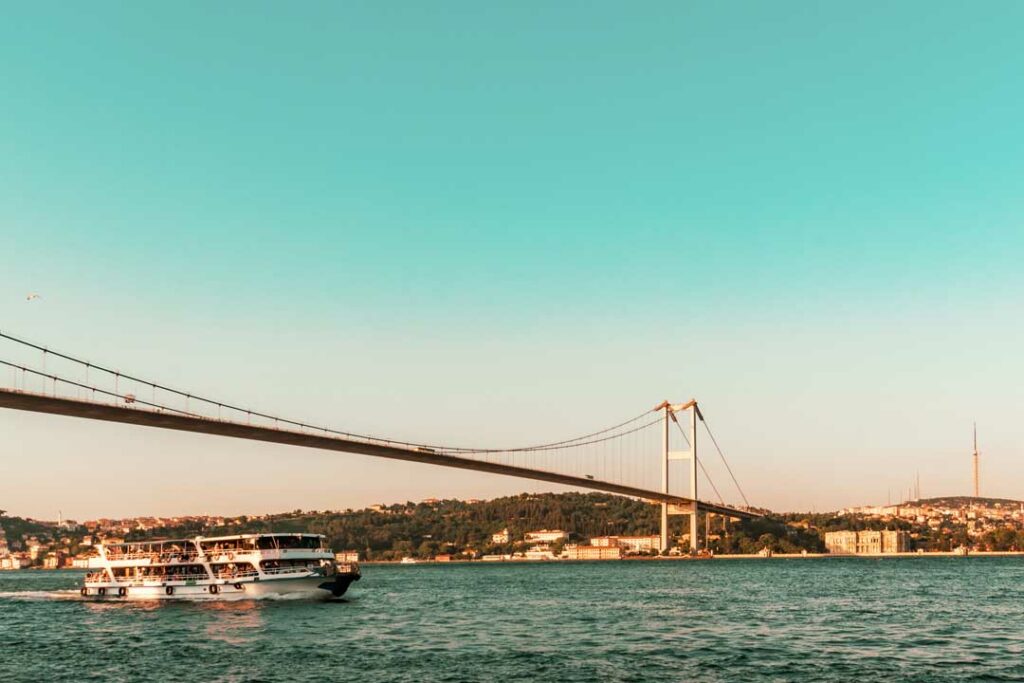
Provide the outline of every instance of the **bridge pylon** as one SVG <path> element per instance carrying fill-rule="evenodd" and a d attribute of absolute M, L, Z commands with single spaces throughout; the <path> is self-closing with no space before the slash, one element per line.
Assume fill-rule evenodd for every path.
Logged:
<path fill-rule="evenodd" d="M 700 415 L 697 401 L 693 399 L 686 403 L 680 404 L 671 404 L 667 400 L 655 409 L 664 411 L 662 462 L 662 492 L 669 495 L 670 465 L 671 460 L 689 460 L 689 497 L 693 502 L 686 506 L 673 505 L 663 501 L 661 507 L 661 549 L 666 550 L 670 547 L 669 522 L 670 515 L 679 514 L 688 514 L 690 518 L 689 544 L 691 553 L 696 553 L 698 549 L 697 465 L 697 419 Z M 678 423 L 676 413 L 689 411 L 690 424 L 689 435 L 690 451 L 671 451 L 669 435 L 670 429 L 670 421 Z"/>

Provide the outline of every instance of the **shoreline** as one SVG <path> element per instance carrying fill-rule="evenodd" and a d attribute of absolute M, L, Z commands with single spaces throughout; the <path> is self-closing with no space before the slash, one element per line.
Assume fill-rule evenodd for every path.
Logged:
<path fill-rule="evenodd" d="M 575 562 L 585 562 L 592 563 L 625 561 L 632 562 L 732 560 L 813 559 L 880 559 L 903 558 L 956 557 L 970 558 L 975 557 L 1024 557 L 1024 551 L 973 551 L 966 555 L 951 551 L 935 551 L 931 552 L 910 552 L 875 554 L 788 553 L 777 553 L 768 558 L 757 554 L 723 554 L 708 558 L 684 556 L 642 556 L 624 557 L 613 560 L 512 559 L 504 560 L 450 560 L 446 561 L 424 560 L 408 563 L 392 560 L 383 560 L 361 561 L 359 565 L 402 565 L 406 566 L 425 565 L 454 565 L 479 564 L 484 565 L 523 564 L 553 564 Z"/>
<path fill-rule="evenodd" d="M 394 560 L 378 560 L 360 561 L 359 565 L 372 566 L 458 565 L 553 564 L 565 563 L 638 562 L 687 561 L 732 560 L 764 560 L 781 559 L 785 560 L 836 559 L 885 559 L 945 557 L 1024 557 L 1024 551 L 972 551 L 965 555 L 952 551 L 934 551 L 930 552 L 910 552 L 875 554 L 788 553 L 777 553 L 767 557 L 757 554 L 725 554 L 712 557 L 693 557 L 684 555 L 672 556 L 635 556 L 604 560 L 591 559 L 587 560 L 541 559 L 475 560 L 418 560 L 412 564 Z M 87 571 L 86 569 L 70 567 L 51 568 L 35 567 L 22 567 L 17 569 L 0 569 L 0 573 L 11 571 L 53 572 L 58 571 Z"/>

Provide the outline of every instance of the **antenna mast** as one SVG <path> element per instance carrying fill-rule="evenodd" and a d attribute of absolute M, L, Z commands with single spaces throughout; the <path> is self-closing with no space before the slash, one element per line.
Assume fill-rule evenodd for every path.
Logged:
<path fill-rule="evenodd" d="M 974 439 L 973 462 L 973 494 L 975 498 L 979 498 L 979 454 L 977 444 L 977 436 L 976 421 L 974 424 Z"/>

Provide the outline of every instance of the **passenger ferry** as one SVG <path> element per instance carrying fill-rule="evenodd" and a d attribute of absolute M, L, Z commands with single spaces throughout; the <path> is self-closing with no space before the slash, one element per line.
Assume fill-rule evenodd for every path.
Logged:
<path fill-rule="evenodd" d="M 123 543 L 97 546 L 98 555 L 89 559 L 89 568 L 97 570 L 87 575 L 80 591 L 83 597 L 91 599 L 153 600 L 157 599 L 254 598 L 290 595 L 329 598 L 342 596 L 353 581 L 360 580 L 358 563 L 335 563 L 332 551 L 326 547 L 324 535 L 269 533 L 173 540 Z"/>

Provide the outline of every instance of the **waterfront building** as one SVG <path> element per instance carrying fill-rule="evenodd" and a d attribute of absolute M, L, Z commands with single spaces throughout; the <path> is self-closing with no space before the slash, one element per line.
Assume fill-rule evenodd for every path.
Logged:
<path fill-rule="evenodd" d="M 825 533 L 825 544 L 829 553 L 838 554 L 873 555 L 907 552 L 909 548 L 909 535 L 905 531 L 887 530 L 880 531 L 838 531 Z"/>
<path fill-rule="evenodd" d="M 590 539 L 590 545 L 596 547 L 619 547 L 627 554 L 634 554 L 653 551 L 662 552 L 660 535 L 649 535 L 647 536 L 615 536 L 595 537 Z"/>
<path fill-rule="evenodd" d="M 564 548 L 562 555 L 563 559 L 572 560 L 617 560 L 622 558 L 622 549 L 616 545 L 613 547 L 607 547 L 588 545 L 569 545 Z"/>
<path fill-rule="evenodd" d="M 0 570 L 16 570 L 30 566 L 31 562 L 26 554 L 22 553 L 13 553 L 0 559 Z"/>
<path fill-rule="evenodd" d="M 558 559 L 550 549 L 546 550 L 541 550 L 531 549 L 524 552 L 524 557 L 529 560 L 553 560 Z"/>
<path fill-rule="evenodd" d="M 827 551 L 834 554 L 857 554 L 857 531 L 835 531 L 835 532 L 825 532 L 825 543 Z"/>
<path fill-rule="evenodd" d="M 561 530 L 551 530 L 544 529 L 536 531 L 526 532 L 524 538 L 526 542 L 533 543 L 551 543 L 568 539 L 568 533 Z"/>
<path fill-rule="evenodd" d="M 510 537 L 509 530 L 506 528 L 501 531 L 493 534 L 492 533 L 491 539 L 493 544 L 506 544 L 510 542 Z"/>
<path fill-rule="evenodd" d="M 352 550 L 344 550 L 346 551 L 335 552 L 335 559 L 337 563 L 346 563 L 359 562 L 359 555 L 358 551 Z"/>

